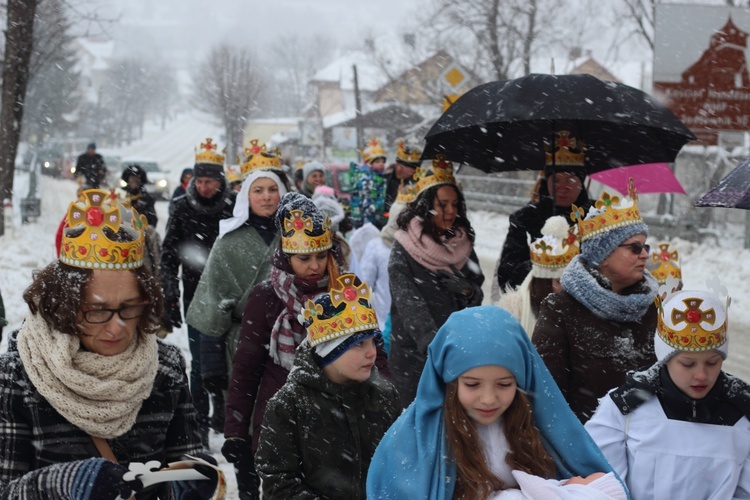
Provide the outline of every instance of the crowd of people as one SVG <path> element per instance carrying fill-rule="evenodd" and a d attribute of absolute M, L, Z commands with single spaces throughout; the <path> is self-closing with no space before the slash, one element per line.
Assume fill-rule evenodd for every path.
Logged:
<path fill-rule="evenodd" d="M 493 281 L 496 296 L 488 306 L 466 202 L 451 162 L 442 155 L 423 161 L 420 147 L 398 140 L 392 166 L 382 142 L 371 137 L 350 169 L 350 200 L 342 201 L 327 183 L 327 167 L 318 160 L 303 161 L 292 171 L 277 150 L 250 140 L 239 165 L 225 168 L 225 157 L 210 137 L 200 144 L 192 167 L 184 170 L 170 205 L 164 238 L 155 231 L 157 218 L 145 171 L 135 164 L 122 171 L 123 195 L 102 189 L 94 147 L 82 156 L 81 189 L 57 231 L 58 259 L 37 272 L 23 296 L 30 310 L 20 330 L 10 333 L 8 353 L 0 355 L 0 461 L 1 498 L 220 498 L 226 481 L 209 452 L 211 430 L 224 436 L 221 453 L 234 467 L 240 498 L 350 498 L 573 499 L 750 498 L 750 386 L 720 369 L 728 353 L 728 293 L 716 279 L 707 290 L 682 290 L 679 254 L 664 241 L 651 254 L 635 188 L 622 197 L 605 193 L 593 201 L 586 190 L 585 152 L 568 131 L 558 131 L 528 205 L 513 214 Z M 187 456 L 198 477 L 152 485 L 132 471 L 152 460 L 164 467 Z M 162 339 L 187 330 L 190 371 L 179 350 Z"/>

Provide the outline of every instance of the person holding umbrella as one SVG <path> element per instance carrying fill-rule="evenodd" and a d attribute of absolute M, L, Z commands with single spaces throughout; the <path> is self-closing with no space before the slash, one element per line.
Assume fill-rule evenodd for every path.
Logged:
<path fill-rule="evenodd" d="M 653 332 L 656 326 L 657 316 L 654 300 L 658 287 L 656 279 L 645 269 L 650 247 L 646 243 L 648 229 L 640 214 L 634 189 L 631 184 L 630 195 L 624 199 L 604 193 L 587 214 L 574 205 L 571 217 L 577 221 L 581 253 L 571 261 L 561 277 L 562 291 L 548 296 L 541 305 L 532 340 L 574 413 L 585 423 L 595 411 L 599 397 L 623 383 L 628 372 L 656 362 L 653 347 Z"/>
<path fill-rule="evenodd" d="M 501 292 L 519 287 L 532 269 L 528 236 L 536 240 L 542 237 L 541 231 L 547 219 L 554 215 L 568 215 L 573 204 L 587 211 L 592 204 L 584 184 L 586 176 L 585 163 L 585 156 L 582 145 L 566 129 L 556 132 L 554 153 L 546 153 L 544 177 L 539 190 L 539 201 L 531 202 L 510 216 L 508 231 L 499 260 L 496 278 Z M 569 224 L 574 224 L 570 219 Z"/>

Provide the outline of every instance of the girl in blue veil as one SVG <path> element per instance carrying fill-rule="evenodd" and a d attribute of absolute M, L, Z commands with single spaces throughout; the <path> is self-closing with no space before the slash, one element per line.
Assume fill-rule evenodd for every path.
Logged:
<path fill-rule="evenodd" d="M 522 327 L 509 313 L 494 305 L 464 309 L 452 314 L 429 345 L 427 363 L 421 376 L 415 400 L 397 420 L 382 439 L 371 462 L 367 480 L 367 496 L 374 499 L 525 498 L 559 498 L 626 499 L 627 493 L 598 448 L 572 412 Z"/>

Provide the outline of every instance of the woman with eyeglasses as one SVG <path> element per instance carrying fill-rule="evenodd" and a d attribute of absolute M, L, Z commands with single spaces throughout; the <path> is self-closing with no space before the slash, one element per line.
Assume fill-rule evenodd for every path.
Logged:
<path fill-rule="evenodd" d="M 577 222 L 580 241 L 580 254 L 573 258 L 561 277 L 562 291 L 548 296 L 541 305 L 532 340 L 575 414 L 584 423 L 593 415 L 599 399 L 611 389 L 622 385 L 628 372 L 654 363 L 653 334 L 657 319 L 654 301 L 658 286 L 656 279 L 645 269 L 650 247 L 646 243 L 648 229 L 639 212 L 635 193 L 633 189 L 624 199 L 605 193 L 587 213 L 574 205 L 571 217 Z"/>
<path fill-rule="evenodd" d="M 158 281 L 143 263 L 145 217 L 109 198 L 107 191 L 87 190 L 69 209 L 59 259 L 33 274 L 33 282 L 22 295 L 30 310 L 19 332 L 12 334 L 7 353 L 0 356 L 0 471 L 0 498 L 38 498 L 41 491 L 48 498 L 102 499 L 107 498 L 185 498 L 184 492 L 192 489 L 196 498 L 206 498 L 216 481 L 201 481 L 197 490 L 186 483 L 156 486 L 143 489 L 142 482 L 124 477 L 130 463 L 155 461 L 160 468 L 202 450 L 187 382 L 185 363 L 177 347 L 161 343 L 154 334 L 159 328 L 163 301 Z"/>

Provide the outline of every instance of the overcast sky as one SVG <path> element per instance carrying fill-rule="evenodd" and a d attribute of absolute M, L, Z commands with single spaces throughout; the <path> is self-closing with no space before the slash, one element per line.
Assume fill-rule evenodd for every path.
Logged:
<path fill-rule="evenodd" d="M 426 0 L 382 0 L 372 1 L 350 0 L 213 0 L 209 2 L 202 0 L 130 0 L 126 2 L 109 0 L 91 0 L 87 8 L 96 10 L 102 17 L 119 20 L 107 28 L 111 35 L 120 39 L 128 37 L 119 28 L 130 26 L 148 26 L 152 37 L 165 30 L 185 38 L 185 42 L 194 47 L 207 47 L 219 41 L 242 41 L 262 46 L 283 34 L 298 33 L 303 37 L 313 34 L 326 34 L 342 44 L 349 44 L 365 37 L 387 33 L 397 33 L 401 27 L 415 26 L 414 14 Z M 140 37 L 123 40 L 128 45 L 139 46 Z M 178 35 L 177 26 L 183 28 Z"/>

